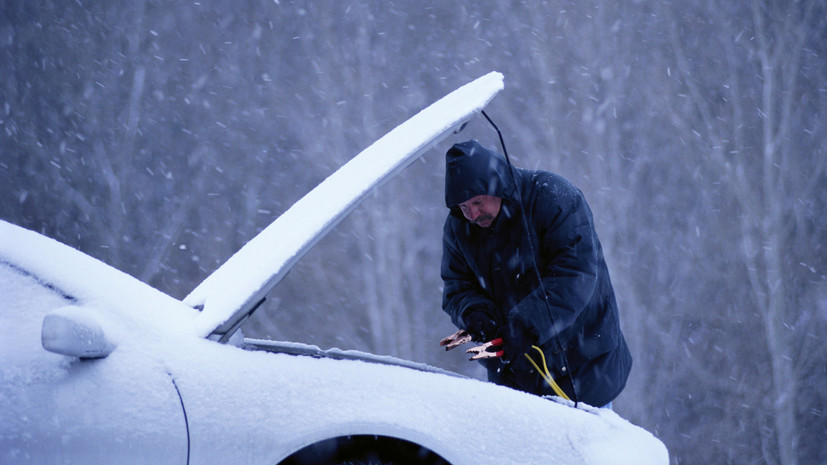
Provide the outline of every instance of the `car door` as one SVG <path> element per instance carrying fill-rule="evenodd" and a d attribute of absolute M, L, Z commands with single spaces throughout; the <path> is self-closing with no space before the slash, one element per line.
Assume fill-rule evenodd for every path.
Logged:
<path fill-rule="evenodd" d="M 106 358 L 84 359 L 48 352 L 41 345 L 41 329 L 44 316 L 68 305 L 83 308 L 84 303 L 28 272 L 18 264 L 12 265 L 0 257 L 0 393 L 0 463 L 33 464 L 60 463 L 120 463 L 186 464 L 188 457 L 187 426 L 175 385 L 161 363 L 156 361 L 151 349 L 127 340 Z"/>

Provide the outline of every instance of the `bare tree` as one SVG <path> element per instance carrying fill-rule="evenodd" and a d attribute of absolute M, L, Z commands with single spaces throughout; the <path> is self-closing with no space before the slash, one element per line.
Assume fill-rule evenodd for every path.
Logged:
<path fill-rule="evenodd" d="M 825 69 L 806 57 L 808 46 L 825 27 L 824 18 L 814 14 L 819 2 L 780 3 L 756 1 L 750 3 L 752 21 L 731 26 L 727 5 L 713 5 L 710 16 L 716 25 L 715 31 L 721 38 L 723 55 L 715 58 L 726 63 L 725 68 L 705 75 L 725 79 L 728 94 L 721 102 L 710 99 L 708 89 L 716 84 L 700 77 L 702 72 L 690 62 L 676 28 L 671 29 L 677 69 L 682 73 L 693 109 L 692 114 L 678 116 L 682 130 L 700 132 L 709 143 L 710 160 L 726 173 L 737 207 L 740 245 L 738 257 L 747 273 L 753 303 L 761 318 L 771 377 L 768 401 L 772 415 L 772 435 L 766 438 L 763 449 L 765 462 L 792 465 L 799 463 L 799 435 L 798 420 L 801 372 L 797 368 L 811 356 L 798 350 L 803 329 L 795 323 L 817 309 L 800 308 L 791 294 L 791 277 L 797 273 L 794 255 L 806 254 L 807 243 L 819 240 L 814 237 L 802 241 L 796 237 L 795 205 L 790 205 L 790 199 L 808 199 L 814 196 L 818 185 L 824 182 L 824 162 L 804 128 L 817 126 L 812 113 L 799 103 L 816 97 L 811 86 L 801 86 L 802 81 L 812 81 Z M 685 117 L 698 117 L 697 124 Z"/>

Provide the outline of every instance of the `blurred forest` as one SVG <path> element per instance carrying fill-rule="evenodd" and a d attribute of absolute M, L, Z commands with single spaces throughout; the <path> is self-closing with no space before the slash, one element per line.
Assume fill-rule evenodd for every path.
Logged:
<path fill-rule="evenodd" d="M 245 0 L 198 2 L 151 0 L 90 1 L 6 0 L 0 7 L 0 218 L 58 239 L 181 299 L 240 247 L 329 174 L 388 131 L 448 92 L 492 70 L 504 73 L 506 86 L 486 110 L 502 129 L 510 155 L 518 166 L 554 170 L 581 187 L 592 205 L 620 304 L 622 323 L 635 358 L 632 378 L 614 410 L 663 439 L 675 464 L 827 464 L 827 367 L 827 252 L 827 4 L 826 0 L 557 1 L 331 1 Z M 499 151 L 496 133 L 482 118 L 478 119 L 381 188 L 301 261 L 244 328 L 245 335 L 395 355 L 480 377 L 484 374 L 460 354 L 442 352 L 436 341 L 454 331 L 441 306 L 440 256 L 443 207 L 443 154 L 452 143 L 472 137 Z"/>

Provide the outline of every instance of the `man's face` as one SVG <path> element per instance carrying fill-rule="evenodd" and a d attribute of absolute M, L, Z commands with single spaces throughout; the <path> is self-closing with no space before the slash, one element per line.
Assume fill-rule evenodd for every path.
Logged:
<path fill-rule="evenodd" d="M 471 222 L 482 228 L 489 228 L 496 218 L 500 210 L 502 201 L 499 197 L 487 195 L 479 195 L 459 204 L 459 208 L 466 219 Z"/>

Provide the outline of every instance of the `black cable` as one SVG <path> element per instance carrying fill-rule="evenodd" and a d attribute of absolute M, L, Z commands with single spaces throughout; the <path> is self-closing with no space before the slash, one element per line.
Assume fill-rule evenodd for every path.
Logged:
<path fill-rule="evenodd" d="M 502 149 L 515 184 L 517 199 L 522 210 L 521 214 L 523 226 L 525 230 L 536 275 L 552 328 L 555 343 L 563 355 L 564 369 L 568 374 L 571 381 L 574 402 L 576 408 L 578 403 L 578 396 L 573 374 L 570 368 L 568 358 L 565 350 L 559 340 L 559 335 L 555 329 L 554 319 L 551 311 L 551 307 L 536 260 L 535 249 L 529 227 L 527 217 L 525 213 L 526 209 L 523 203 L 515 168 L 510 161 L 501 131 L 484 110 L 481 113 L 497 132 Z"/>

